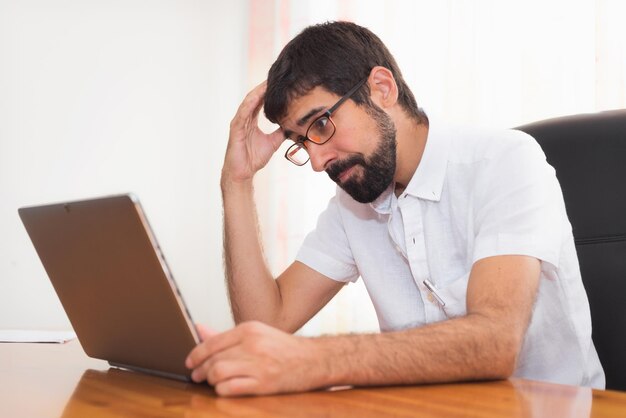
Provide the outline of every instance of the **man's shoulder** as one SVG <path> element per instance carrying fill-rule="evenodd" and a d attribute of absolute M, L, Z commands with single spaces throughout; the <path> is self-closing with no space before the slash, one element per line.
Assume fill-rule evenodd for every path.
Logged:
<path fill-rule="evenodd" d="M 450 135 L 450 149 L 449 158 L 451 162 L 471 163 L 500 158 L 505 155 L 509 155 L 520 149 L 539 149 L 539 145 L 534 138 L 527 134 L 518 130 L 502 128 L 471 127 L 463 126 L 453 126 L 447 128 L 447 134 Z"/>

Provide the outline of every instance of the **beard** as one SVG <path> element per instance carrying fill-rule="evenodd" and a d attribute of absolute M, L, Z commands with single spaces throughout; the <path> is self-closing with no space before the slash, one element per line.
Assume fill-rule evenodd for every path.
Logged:
<path fill-rule="evenodd" d="M 370 203 L 377 199 L 392 183 L 396 168 L 396 154 L 397 146 L 395 125 L 389 116 L 376 105 L 372 104 L 367 107 L 367 112 L 375 121 L 379 138 L 378 145 L 372 154 L 366 157 L 361 154 L 357 154 L 332 164 L 326 171 L 329 177 L 355 200 L 361 203 Z M 347 170 L 354 167 L 354 171 L 344 183 L 340 181 L 339 176 Z"/>

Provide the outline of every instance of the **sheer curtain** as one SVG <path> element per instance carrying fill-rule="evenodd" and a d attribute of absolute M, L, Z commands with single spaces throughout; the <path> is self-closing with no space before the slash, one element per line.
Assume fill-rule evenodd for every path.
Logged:
<path fill-rule="evenodd" d="M 379 36 L 395 56 L 420 105 L 430 116 L 452 123 L 509 127 L 550 117 L 626 107 L 626 28 L 622 21 L 626 13 L 626 2 L 611 0 L 498 1 L 494 0 L 402 1 L 324 0 L 250 0 L 248 82 L 250 87 L 264 80 L 270 65 L 287 42 L 307 25 L 332 20 L 350 20 L 369 28 Z M 268 166 L 256 179 L 256 195 L 266 255 L 272 269 L 276 275 L 292 262 L 303 239 L 315 225 L 316 219 L 334 193 L 334 185 L 324 174 L 314 173 L 309 166 L 295 167 L 282 158 L 284 152 L 278 152 Z M 378 327 L 374 311 L 361 282 L 348 286 L 299 332 L 306 335 L 326 333 L 375 331 Z M 266 131 L 276 129 L 264 121 Z"/>

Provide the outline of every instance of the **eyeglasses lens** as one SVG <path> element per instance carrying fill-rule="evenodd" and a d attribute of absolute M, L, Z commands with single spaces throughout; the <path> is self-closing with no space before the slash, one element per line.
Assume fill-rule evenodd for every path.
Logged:
<path fill-rule="evenodd" d="M 309 159 L 308 153 L 302 144 L 296 143 L 291 146 L 288 150 L 286 156 L 290 161 L 297 165 L 304 165 Z"/>
<path fill-rule="evenodd" d="M 322 144 L 329 140 L 335 132 L 335 126 L 331 119 L 327 116 L 322 116 L 314 121 L 310 126 L 307 132 L 307 138 L 311 141 L 317 144 Z"/>

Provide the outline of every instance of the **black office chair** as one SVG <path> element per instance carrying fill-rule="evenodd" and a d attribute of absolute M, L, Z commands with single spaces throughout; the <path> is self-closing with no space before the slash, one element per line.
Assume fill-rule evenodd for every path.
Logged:
<path fill-rule="evenodd" d="M 529 124 L 516 128 L 531 135 L 537 140 L 547 156 L 547 160 L 555 169 L 563 191 L 566 208 L 572 225 L 583 281 L 589 299 L 592 322 L 592 337 L 605 372 L 607 389 L 626 390 L 626 110 L 618 110 L 557 118 Z"/>

